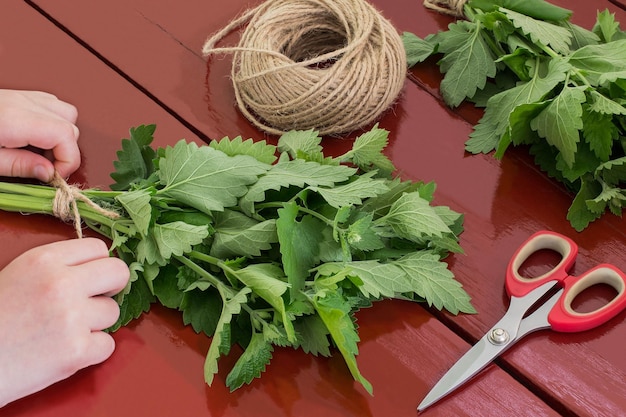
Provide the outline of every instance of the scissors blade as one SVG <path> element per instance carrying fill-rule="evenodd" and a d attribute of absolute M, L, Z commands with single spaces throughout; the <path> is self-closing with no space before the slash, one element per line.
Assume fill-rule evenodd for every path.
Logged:
<path fill-rule="evenodd" d="M 417 407 L 417 411 L 422 411 L 456 389 L 477 374 L 511 345 L 514 341 L 510 340 L 505 344 L 495 345 L 489 341 L 489 333 L 481 339 L 454 364 L 441 378 Z"/>
<path fill-rule="evenodd" d="M 539 308 L 525 320 L 523 318 L 528 309 L 557 284 L 557 281 L 549 281 L 536 288 L 523 297 L 512 297 L 509 308 L 504 316 L 468 351 L 450 368 L 431 390 L 419 405 L 417 410 L 421 411 L 439 400 L 473 377 L 497 357 L 527 334 L 533 331 L 548 327 L 547 316 L 549 311 L 559 298 L 561 292 L 556 293 L 544 306 Z M 492 342 L 492 331 L 503 331 L 507 338 L 497 342 Z"/>
<path fill-rule="evenodd" d="M 483 369 L 506 349 L 513 341 L 511 340 L 507 343 L 499 345 L 492 344 L 489 340 L 489 336 L 485 335 L 450 368 L 435 385 L 419 405 L 417 410 L 421 411 L 433 404 L 457 388 L 470 379 Z"/>

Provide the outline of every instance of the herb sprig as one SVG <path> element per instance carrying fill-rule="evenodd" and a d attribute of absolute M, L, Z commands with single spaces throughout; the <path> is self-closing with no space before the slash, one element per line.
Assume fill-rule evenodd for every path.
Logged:
<path fill-rule="evenodd" d="M 341 354 L 354 378 L 371 394 L 373 388 L 357 367 L 358 340 L 355 312 L 377 300 L 388 298 L 418 301 L 456 314 L 460 312 L 475 313 L 469 297 L 442 260 L 449 252 L 463 252 L 457 241 L 462 229 L 462 216 L 447 207 L 431 205 L 436 185 L 393 178 L 394 165 L 382 152 L 387 144 L 388 132 L 377 127 L 355 139 L 351 150 L 335 158 L 323 155 L 320 138 L 315 131 L 295 131 L 284 134 L 275 146 L 238 137 L 200 146 L 181 140 L 173 146 L 154 150 L 151 146 L 155 125 L 131 128 L 129 139 L 124 139 L 116 161 L 111 191 L 83 190 L 83 194 L 102 207 L 120 212 L 121 218 L 109 219 L 78 200 L 79 211 L 87 226 L 112 240 L 111 251 L 128 263 L 132 274 L 128 286 L 116 296 L 122 310 L 119 322 L 109 330 L 114 331 L 150 309 L 153 302 L 182 311 L 184 323 L 213 338 L 204 365 L 204 378 L 209 385 L 218 371 L 218 360 L 237 343 L 245 350 L 226 377 L 226 384 L 233 390 L 259 377 L 271 360 L 274 346 L 289 346 L 316 355 L 329 356 L 335 347 Z M 52 213 L 53 187 L 0 182 L 0 209 L 25 213 Z"/>
<path fill-rule="evenodd" d="M 594 28 L 588 30 L 569 22 L 572 12 L 541 0 L 469 0 L 464 7 L 465 20 L 459 20 L 449 25 L 448 29 L 422 39 L 408 32 L 403 36 L 409 62 L 413 66 L 431 56 L 441 56 L 438 65 L 444 76 L 440 86 L 443 98 L 450 107 L 455 107 L 467 100 L 486 110 L 466 143 L 466 150 L 472 153 L 488 153 L 493 151 L 500 159 L 511 144 L 527 146 L 537 165 L 576 194 L 566 217 L 578 232 L 608 211 L 620 217 L 626 204 L 626 33 L 608 10 L 598 13 Z"/>

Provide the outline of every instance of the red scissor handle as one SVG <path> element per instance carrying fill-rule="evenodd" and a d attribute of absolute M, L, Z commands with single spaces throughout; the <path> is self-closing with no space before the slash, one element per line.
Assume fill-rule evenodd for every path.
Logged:
<path fill-rule="evenodd" d="M 574 264 L 578 251 L 578 247 L 574 241 L 567 237 L 557 233 L 549 231 L 540 231 L 529 237 L 518 249 L 512 257 L 507 268 L 505 285 L 509 296 L 522 297 L 532 290 L 549 281 L 555 280 L 561 282 L 569 276 L 568 272 Z M 526 260 L 534 253 L 543 249 L 553 250 L 562 256 L 561 261 L 551 270 L 537 277 L 528 278 L 522 277 L 519 273 L 519 269 Z"/>
<path fill-rule="evenodd" d="M 574 332 L 588 330 L 604 323 L 614 317 L 626 308 L 626 275 L 613 265 L 601 264 L 579 276 L 570 276 L 564 282 L 563 294 L 548 315 L 548 320 L 553 330 L 564 332 Z M 617 291 L 617 295 L 607 304 L 591 312 L 579 313 L 572 309 L 571 305 L 576 296 L 588 288 L 597 284 L 606 284 L 611 286 Z"/>

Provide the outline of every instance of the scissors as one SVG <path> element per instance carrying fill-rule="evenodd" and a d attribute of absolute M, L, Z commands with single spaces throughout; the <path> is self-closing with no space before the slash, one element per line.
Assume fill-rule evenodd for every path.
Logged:
<path fill-rule="evenodd" d="M 579 276 L 573 276 L 568 273 L 575 261 L 579 247 L 568 237 L 549 231 L 540 231 L 529 237 L 518 249 L 512 257 L 507 267 L 505 284 L 507 292 L 510 297 L 510 306 L 504 316 L 467 352 L 448 370 L 417 407 L 417 411 L 422 411 L 456 389 L 474 376 L 515 343 L 531 332 L 548 328 L 561 332 L 577 332 L 592 329 L 608 321 L 626 308 L 626 274 L 611 264 L 600 264 Z M 592 312 L 578 313 L 572 307 L 572 302 L 579 293 L 596 284 L 608 284 L 616 290 L 617 294 L 611 301 Z M 561 254 L 561 260 L 553 269 L 537 277 L 529 278 L 520 275 L 519 270 L 523 263 L 533 254 L 544 248 Z M 541 300 L 548 299 L 525 318 L 526 313 Z M 547 295 L 556 290 L 552 296 Z"/>

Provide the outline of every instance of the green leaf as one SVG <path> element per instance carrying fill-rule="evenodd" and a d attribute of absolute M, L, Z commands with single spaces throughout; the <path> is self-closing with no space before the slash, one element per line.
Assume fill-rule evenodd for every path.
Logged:
<path fill-rule="evenodd" d="M 266 366 L 271 362 L 273 349 L 271 344 L 266 341 L 261 333 L 254 332 L 248 345 L 245 349 L 244 353 L 240 356 L 228 375 L 225 381 L 231 392 L 239 388 L 245 384 L 249 384 L 254 378 L 260 377 L 261 373 L 265 371 Z"/>
<path fill-rule="evenodd" d="M 259 264 L 251 264 L 242 269 L 236 271 L 235 277 L 245 285 L 251 288 L 253 292 L 259 296 L 272 306 L 281 316 L 287 335 L 289 341 L 295 341 L 295 334 L 292 324 L 287 315 L 284 302 L 282 296 L 289 288 L 289 284 L 284 281 L 284 273 L 281 268 L 273 264 L 257 263 Z"/>
<path fill-rule="evenodd" d="M 598 112 L 592 111 L 593 106 L 589 106 L 588 111 L 584 111 L 582 116 L 583 126 L 583 135 L 590 148 L 600 160 L 607 161 L 612 153 L 612 149 L 613 141 L 618 138 L 619 132 L 617 128 L 612 122 L 612 115 Z"/>
<path fill-rule="evenodd" d="M 532 41 L 536 44 L 540 44 L 552 47 L 558 53 L 565 55 L 569 54 L 572 35 L 566 28 L 544 21 L 535 19 L 529 16 L 510 10 L 500 9 L 511 21 L 515 27 L 520 28 L 523 33 L 529 36 Z"/>
<path fill-rule="evenodd" d="M 600 39 L 595 33 L 570 22 L 565 22 L 560 25 L 570 31 L 572 37 L 572 41 L 570 46 L 571 50 L 576 50 L 588 45 L 592 45 L 600 43 Z"/>
<path fill-rule="evenodd" d="M 294 160 L 300 152 L 307 154 L 315 154 L 323 152 L 321 144 L 322 139 L 319 135 L 319 132 L 311 129 L 306 131 L 296 130 L 290 131 L 282 134 L 278 141 L 278 148 L 280 152 L 287 152 Z"/>
<path fill-rule="evenodd" d="M 318 315 L 311 315 L 305 316 L 293 323 L 298 337 L 298 341 L 299 345 L 305 353 L 310 353 L 316 356 L 321 355 L 327 357 L 331 355 L 330 349 L 330 343 L 328 339 L 329 332 L 324 323 Z"/>
<path fill-rule="evenodd" d="M 380 215 L 386 214 L 391 206 L 392 203 L 406 193 L 417 192 L 426 200 L 431 201 L 432 194 L 436 188 L 434 183 L 425 184 L 418 182 L 406 181 L 396 178 L 397 179 L 390 180 L 386 183 L 389 188 L 389 191 L 375 197 L 367 199 L 363 204 L 361 208 L 363 212 L 375 212 Z"/>
<path fill-rule="evenodd" d="M 377 260 L 370 260 L 366 261 L 356 261 L 345 263 L 344 266 L 348 268 L 350 275 L 355 275 L 363 282 L 358 288 L 366 297 L 373 298 L 378 298 L 383 297 L 392 298 L 401 293 L 409 292 L 413 291 L 405 273 L 397 266 L 392 263 L 382 263 Z"/>
<path fill-rule="evenodd" d="M 231 157 L 239 155 L 248 155 L 265 164 L 273 164 L 277 159 L 275 154 L 276 150 L 276 146 L 267 144 L 266 141 L 260 141 L 254 142 L 251 138 L 243 141 L 241 136 L 231 139 L 225 137 L 219 141 L 211 141 L 208 145 L 212 148 L 220 151 Z"/>
<path fill-rule="evenodd" d="M 522 47 L 522 43 L 518 43 L 515 47 L 511 43 L 518 39 L 509 36 L 516 31 L 516 29 L 507 17 L 502 13 L 498 11 L 493 11 L 488 13 L 475 15 L 474 19 L 482 23 L 487 30 L 491 31 L 491 37 L 498 42 L 509 44 L 509 50 L 515 52 L 519 49 L 526 49 Z M 497 59 L 502 60 L 503 56 Z M 527 49 L 525 53 L 529 52 Z"/>
<path fill-rule="evenodd" d="M 570 165 L 564 160 L 562 153 L 558 153 L 556 157 L 556 168 L 560 170 L 564 178 L 574 183 L 581 177 L 593 171 L 601 162 L 586 142 L 580 142 L 577 148 L 574 162 Z"/>
<path fill-rule="evenodd" d="M 579 232 L 586 228 L 591 222 L 599 218 L 601 214 L 591 211 L 587 206 L 586 201 L 594 198 L 601 192 L 601 188 L 597 182 L 583 178 L 581 182 L 580 188 L 568 210 L 567 218 L 574 229 Z"/>
<path fill-rule="evenodd" d="M 385 180 L 370 178 L 377 173 L 372 171 L 361 175 L 353 181 L 345 184 L 327 188 L 317 187 L 308 187 L 313 191 L 321 195 L 328 204 L 338 209 L 345 206 L 357 205 L 361 205 L 364 199 L 377 196 L 386 192 L 389 190 Z"/>
<path fill-rule="evenodd" d="M 452 107 L 456 107 L 467 97 L 473 97 L 477 90 L 484 88 L 488 77 L 493 77 L 496 73 L 496 66 L 490 49 L 481 34 L 481 25 L 472 26 L 453 24 L 449 26 L 449 32 L 462 31 L 465 36 L 464 42 L 452 51 L 444 55 L 439 64 L 441 70 L 445 75 L 440 85 L 441 92 L 446 103 Z M 466 30 L 471 27 L 471 32 Z"/>
<path fill-rule="evenodd" d="M 545 76 L 541 77 L 538 70 L 533 79 L 497 94 L 489 99 L 483 116 L 475 127 L 466 144 L 466 150 L 473 153 L 487 153 L 496 148 L 501 138 L 505 133 L 509 125 L 509 115 L 518 105 L 534 103 L 540 101 L 546 96 L 559 84 L 565 80 L 569 66 L 564 60 L 556 59 L 549 63 Z"/>
<path fill-rule="evenodd" d="M 124 296 L 123 301 L 120 305 L 120 315 L 116 323 L 106 330 L 112 332 L 117 330 L 121 327 L 126 325 L 131 321 L 139 317 L 142 313 L 147 312 L 150 308 L 151 304 L 155 299 L 144 279 L 138 279 L 132 283 L 131 291 Z"/>
<path fill-rule="evenodd" d="M 626 201 L 626 195 L 622 189 L 603 185 L 602 191 L 596 198 L 586 201 L 587 207 L 590 211 L 594 213 L 603 214 L 607 207 L 608 207 L 612 204 L 610 203 L 620 200 Z"/>
<path fill-rule="evenodd" d="M 464 46 L 467 41 L 468 33 L 471 33 L 477 30 L 478 23 L 465 20 L 459 20 L 448 25 L 448 31 L 440 31 L 433 35 L 428 41 L 435 45 L 438 53 L 448 54 Z"/>
<path fill-rule="evenodd" d="M 187 143 L 180 141 L 173 147 L 167 147 L 159 163 L 159 177 L 161 182 L 165 187 L 156 193 L 172 198 L 208 214 L 212 211 L 221 211 L 226 207 L 237 205 L 237 198 L 245 194 L 248 190 L 248 186 L 256 182 L 259 176 L 265 173 L 271 166 L 263 163 L 250 156 L 241 155 L 230 157 L 223 153 L 207 146 L 198 147 L 195 143 Z"/>
<path fill-rule="evenodd" d="M 265 175 L 261 176 L 259 179 L 240 200 L 240 204 L 245 212 L 252 212 L 252 205 L 256 202 L 262 201 L 265 197 L 265 193 L 270 190 L 279 190 L 284 187 L 295 186 L 302 188 L 306 185 L 313 186 L 318 186 L 322 185 L 332 187 L 336 183 L 340 183 L 349 179 L 356 171 L 356 169 L 343 165 L 339 166 L 325 165 L 298 159 L 293 161 L 281 162 L 272 166 Z"/>
<path fill-rule="evenodd" d="M 462 289 L 462 285 L 454 279 L 452 272 L 448 269 L 448 265 L 440 260 L 438 255 L 432 253 L 427 251 L 420 251 L 407 255 L 392 263 L 402 269 L 410 281 L 412 290 L 415 293 L 426 300 L 429 306 L 434 306 L 438 309 L 444 308 L 455 315 L 460 312 L 469 313 L 476 313 L 476 311 L 470 302 L 470 296 Z"/>
<path fill-rule="evenodd" d="M 109 175 L 116 182 L 109 187 L 116 191 L 129 189 L 132 184 L 139 182 L 149 176 L 154 170 L 153 160 L 155 156 L 155 152 L 150 146 L 157 125 L 142 125 L 135 128 L 130 128 L 130 139 L 122 139 L 122 150 L 117 152 L 117 161 L 113 162 L 115 171 Z"/>
<path fill-rule="evenodd" d="M 163 259 L 167 260 L 173 255 L 179 256 L 189 252 L 193 246 L 202 242 L 208 235 L 208 228 L 205 226 L 195 226 L 180 222 L 174 222 L 161 225 L 156 223 L 152 230 L 154 241 L 158 249 L 160 255 Z"/>
<path fill-rule="evenodd" d="M 510 114 L 509 119 L 509 130 L 503 135 L 498 144 L 495 155 L 496 158 L 502 158 L 506 150 L 511 142 L 516 145 L 535 142 L 539 137 L 535 131 L 531 127 L 531 122 L 548 104 L 548 102 L 535 102 L 537 103 L 521 104 L 516 106 Z"/>
<path fill-rule="evenodd" d="M 116 199 L 124 208 L 129 215 L 136 227 L 138 231 L 142 236 L 146 236 L 151 222 L 152 208 L 150 204 L 151 196 L 147 190 L 136 190 L 117 195 Z"/>
<path fill-rule="evenodd" d="M 418 241 L 425 236 L 440 236 L 445 233 L 451 233 L 450 229 L 438 215 L 436 211 L 430 206 L 428 201 L 422 198 L 417 192 L 404 194 L 392 204 L 388 213 L 376 222 L 383 223 L 390 226 L 398 236 L 409 240 Z"/>
<path fill-rule="evenodd" d="M 373 228 L 373 216 L 371 213 L 360 218 L 356 221 L 349 225 L 346 236 L 346 240 L 350 246 L 358 250 L 366 251 L 370 251 L 383 248 L 386 245 L 376 233 Z"/>
<path fill-rule="evenodd" d="M 173 309 L 179 309 L 183 299 L 184 293 L 178 288 L 177 281 L 178 268 L 173 264 L 169 264 L 160 268 L 158 276 L 153 281 L 153 285 L 154 293 L 161 305 Z"/>
<path fill-rule="evenodd" d="M 606 162 L 598 166 L 595 173 L 595 176 L 603 179 L 607 183 L 612 185 L 616 185 L 621 182 L 626 184 L 626 157 L 620 157 Z"/>
<path fill-rule="evenodd" d="M 232 210 L 226 209 L 224 212 L 215 214 L 215 221 L 214 225 L 215 231 L 213 243 L 210 252 L 212 256 L 223 258 L 227 258 L 235 256 L 260 256 L 262 251 L 271 249 L 273 243 L 278 241 L 276 230 L 276 223 L 275 219 L 270 219 L 261 222 L 251 218 L 242 213 Z"/>
<path fill-rule="evenodd" d="M 203 291 L 197 290 L 188 291 L 184 293 L 180 308 L 183 312 L 183 323 L 186 325 L 191 325 L 196 334 L 201 332 L 210 337 L 215 333 L 221 312 L 222 306 L 222 300 L 216 289 L 211 287 Z"/>
<path fill-rule="evenodd" d="M 543 20 L 560 21 L 569 19 L 572 14 L 571 10 L 565 9 L 543 0 L 468 0 L 469 7 L 480 9 L 487 12 L 492 11 L 500 7 L 503 7 L 534 18 Z"/>
<path fill-rule="evenodd" d="M 285 203 L 284 208 L 278 210 L 278 218 L 276 222 L 277 231 L 284 270 L 290 285 L 290 299 L 294 300 L 298 292 L 303 289 L 311 268 L 319 261 L 320 244 L 323 240 L 322 232 L 324 225 L 317 219 L 311 216 L 304 216 L 301 221 L 297 221 L 298 207 L 295 203 Z"/>
<path fill-rule="evenodd" d="M 586 80 L 594 86 L 603 85 L 609 82 L 614 82 L 617 78 L 626 78 L 626 39 L 605 44 L 591 45 L 586 46 L 575 51 L 568 57 L 568 62 L 573 66 L 583 72 Z"/>
<path fill-rule="evenodd" d="M 580 139 L 579 131 L 583 128 L 582 117 L 582 105 L 586 100 L 583 87 L 574 88 L 570 87 L 565 87 L 560 94 L 550 101 L 546 108 L 542 110 L 536 118 L 531 121 L 531 128 L 537 131 L 540 136 L 546 138 L 547 142 L 556 147 L 560 152 L 568 166 L 572 166 L 574 162 L 577 145 Z"/>
<path fill-rule="evenodd" d="M 356 381 L 360 382 L 368 393 L 372 394 L 373 390 L 371 383 L 364 378 L 361 374 L 356 361 L 356 356 L 358 353 L 358 348 L 357 344 L 359 340 L 358 334 L 351 316 L 351 307 L 343 298 L 339 293 L 327 293 L 324 298 L 317 298 L 313 300 L 315 308 L 328 330 L 333 340 L 343 357 L 351 373 Z"/>
<path fill-rule="evenodd" d="M 425 60 L 434 53 L 434 46 L 429 42 L 418 37 L 412 33 L 404 31 L 401 37 L 406 53 L 408 67 L 411 67 Z"/>
<path fill-rule="evenodd" d="M 225 334 L 225 329 L 228 329 L 229 324 L 235 315 L 240 313 L 242 305 L 247 302 L 247 296 L 250 292 L 250 288 L 243 288 L 231 298 L 224 301 L 219 319 L 216 326 L 216 329 L 212 337 L 211 343 L 205 359 L 204 368 L 204 377 L 205 381 L 209 386 L 212 384 L 214 376 L 218 371 L 218 362 L 221 352 L 220 348 Z"/>
<path fill-rule="evenodd" d="M 611 115 L 626 115 L 626 108 L 620 104 L 595 90 L 592 90 L 589 92 L 591 96 L 590 111 Z"/>
<path fill-rule="evenodd" d="M 373 169 L 377 169 L 389 173 L 395 170 L 393 163 L 383 153 L 384 148 L 388 145 L 388 137 L 389 131 L 379 128 L 377 123 L 370 131 L 364 133 L 356 138 L 352 145 L 352 149 L 342 157 L 342 161 L 350 161 L 364 171 L 369 171 Z"/>
<path fill-rule="evenodd" d="M 597 20 L 592 30 L 601 40 L 604 44 L 612 41 L 614 36 L 619 32 L 620 23 L 615 21 L 615 13 L 610 13 L 608 9 L 604 9 L 606 10 L 599 12 L 597 16 Z"/>

